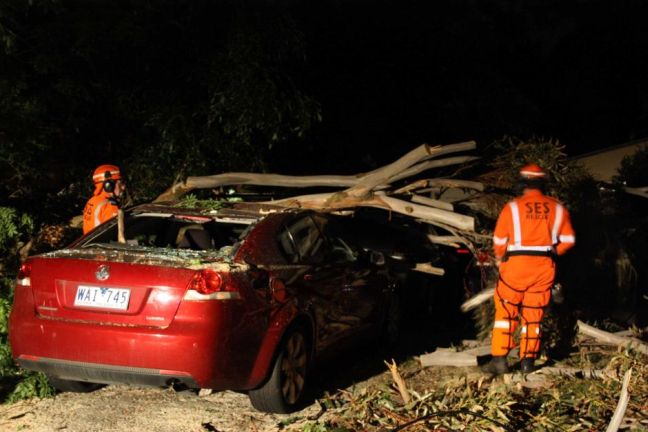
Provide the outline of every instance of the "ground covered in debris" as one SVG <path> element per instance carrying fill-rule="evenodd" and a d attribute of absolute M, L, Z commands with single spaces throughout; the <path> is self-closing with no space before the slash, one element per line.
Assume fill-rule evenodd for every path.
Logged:
<path fill-rule="evenodd" d="M 0 431 L 161 431 L 268 431 L 305 432 L 462 430 L 483 431 L 606 430 L 622 392 L 622 381 L 629 371 L 629 400 L 621 430 L 648 431 L 648 366 L 645 356 L 632 350 L 602 345 L 582 337 L 571 355 L 530 375 L 523 375 L 517 372 L 498 377 L 485 374 L 477 367 L 422 366 L 416 356 L 405 357 L 396 363 L 410 400 L 406 402 L 383 358 L 367 350 L 357 355 L 344 357 L 339 361 L 312 371 L 316 402 L 296 413 L 288 415 L 263 414 L 250 406 L 246 395 L 229 391 L 199 395 L 193 392 L 120 386 L 109 386 L 88 394 L 63 393 L 48 399 L 35 399 L 0 406 Z"/>
<path fill-rule="evenodd" d="M 648 431 L 648 365 L 646 354 L 628 347 L 609 345 L 581 335 L 567 356 L 553 361 L 546 359 L 542 368 L 533 374 L 523 375 L 516 370 L 516 361 L 511 359 L 512 373 L 497 377 L 483 373 L 479 367 L 422 366 L 420 360 L 436 349 L 446 353 L 475 351 L 474 342 L 447 343 L 453 338 L 442 337 L 426 347 L 414 346 L 397 357 L 398 374 L 404 383 L 410 401 L 406 401 L 386 363 L 385 353 L 370 345 L 338 357 L 312 370 L 313 403 L 293 415 L 280 415 L 260 413 L 251 407 L 246 395 L 230 391 L 206 394 L 168 389 L 155 389 L 124 386 L 108 386 L 88 394 L 63 393 L 47 399 L 36 399 L 0 405 L 0 431 L 69 431 L 74 432 L 125 431 L 221 431 L 349 432 L 354 431 L 378 432 L 397 431 L 591 431 L 606 430 L 621 396 L 624 377 L 628 376 L 629 399 L 620 430 Z"/>

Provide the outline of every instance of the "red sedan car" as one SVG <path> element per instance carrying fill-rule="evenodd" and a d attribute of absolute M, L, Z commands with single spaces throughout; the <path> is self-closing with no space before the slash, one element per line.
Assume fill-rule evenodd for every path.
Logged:
<path fill-rule="evenodd" d="M 310 363 L 323 351 L 344 339 L 384 334 L 389 340 L 397 337 L 399 306 L 394 284 L 387 271 L 382 254 L 358 249 L 344 237 L 353 227 L 353 219 L 307 211 L 289 211 L 242 203 L 226 204 L 216 210 L 155 205 L 139 206 L 125 213 L 125 241 L 118 242 L 118 223 L 112 220 L 79 239 L 69 247 L 29 258 L 22 266 L 17 281 L 9 331 L 14 358 L 21 367 L 46 373 L 55 387 L 64 391 L 89 391 L 104 383 L 127 383 L 158 386 L 183 385 L 192 388 L 227 389 L 247 391 L 253 406 L 262 411 L 288 412 L 301 406 Z"/>

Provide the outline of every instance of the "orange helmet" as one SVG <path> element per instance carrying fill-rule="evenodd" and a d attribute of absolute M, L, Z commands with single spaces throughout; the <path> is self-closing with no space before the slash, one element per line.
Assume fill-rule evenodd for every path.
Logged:
<path fill-rule="evenodd" d="M 540 166 L 534 163 L 531 163 L 524 166 L 520 169 L 520 174 L 523 179 L 531 180 L 536 179 L 545 179 L 545 173 Z"/>
<path fill-rule="evenodd" d="M 121 179 L 121 175 L 119 167 L 112 165 L 108 164 L 104 164 L 96 168 L 93 174 L 92 178 L 94 183 L 104 182 L 106 180 L 117 180 Z"/>

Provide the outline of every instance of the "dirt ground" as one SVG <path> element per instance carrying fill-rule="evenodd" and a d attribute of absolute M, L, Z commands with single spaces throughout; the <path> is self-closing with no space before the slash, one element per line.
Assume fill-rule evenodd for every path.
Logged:
<path fill-rule="evenodd" d="M 90 393 L 61 393 L 52 398 L 44 399 L 33 399 L 0 406 L 0 431 L 7 432 L 19 431 L 48 432 L 60 431 L 71 432 L 125 432 L 136 431 L 159 432 L 239 432 L 302 431 L 304 424 L 315 418 L 322 420 L 336 417 L 334 412 L 324 412 L 316 401 L 299 412 L 285 415 L 262 413 L 252 408 L 245 394 L 228 391 L 200 395 L 187 391 L 177 392 L 172 389 L 146 388 L 122 385 L 111 385 Z M 401 366 L 403 374 L 414 389 L 420 389 L 433 385 L 438 385 L 448 379 L 479 373 L 477 368 L 420 368 L 417 361 L 411 360 Z M 355 382 L 346 388 L 350 391 L 392 384 L 391 376 L 386 366 L 382 370 L 362 381 Z M 332 378 L 325 372 L 321 379 L 328 381 Z"/>
<path fill-rule="evenodd" d="M 252 408 L 246 395 L 227 391 L 201 396 L 188 392 L 176 392 L 171 389 L 158 389 L 113 385 L 88 394 L 62 393 L 48 399 L 34 399 L 0 407 L 0 431 L 25 431 L 44 432 L 59 431 L 82 432 L 124 432 L 128 431 L 185 432 L 215 431 L 224 432 L 247 431 L 276 431 L 280 422 L 291 417 L 291 415 L 277 415 L 260 413 Z M 315 404 L 292 416 L 307 416 L 316 413 L 320 408 Z"/>
<path fill-rule="evenodd" d="M 48 432 L 56 431 L 77 432 L 123 432 L 130 431 L 175 432 L 193 432 L 212 431 L 225 432 L 256 431 L 261 432 L 302 430 L 301 425 L 322 412 L 320 406 L 316 401 L 299 412 L 287 415 L 269 414 L 256 411 L 250 404 L 245 394 L 228 391 L 200 395 L 189 391 L 176 392 L 172 389 L 146 388 L 122 385 L 111 385 L 90 393 L 61 393 L 52 398 L 44 399 L 33 399 L 0 406 L 0 432 L 19 431 Z M 391 379 L 386 367 L 382 371 L 363 381 L 353 383 L 349 388 L 379 385 Z M 325 374 L 321 379 L 327 381 L 332 378 Z"/>
<path fill-rule="evenodd" d="M 61 393 L 52 398 L 44 399 L 35 399 L 0 405 L 0 432 L 22 431 L 45 432 L 63 431 L 68 432 L 128 432 L 132 431 L 163 432 L 239 432 L 302 431 L 305 423 L 317 418 L 321 420 L 335 418 L 335 412 L 327 411 L 323 413 L 317 399 L 343 388 L 351 391 L 394 384 L 382 357 L 364 350 L 353 357 L 343 356 L 337 361 L 313 370 L 311 376 L 313 391 L 311 398 L 314 402 L 300 411 L 288 415 L 268 414 L 257 411 L 250 405 L 247 395 L 230 391 L 200 394 L 190 391 L 178 392 L 172 389 L 145 388 L 125 385 L 110 385 L 90 393 Z M 407 361 L 398 363 L 401 372 L 413 389 L 417 390 L 434 385 L 442 385 L 445 380 L 478 372 L 478 368 L 421 368 L 418 361 L 411 357 Z"/>

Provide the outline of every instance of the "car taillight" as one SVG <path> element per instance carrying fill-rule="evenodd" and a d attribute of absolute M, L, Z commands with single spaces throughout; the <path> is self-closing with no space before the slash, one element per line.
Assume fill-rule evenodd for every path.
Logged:
<path fill-rule="evenodd" d="M 189 289 L 194 290 L 201 294 L 209 294 L 220 291 L 223 285 L 223 281 L 220 274 L 212 270 L 205 269 L 195 274 L 190 285 Z"/>
<path fill-rule="evenodd" d="M 31 265 L 28 263 L 23 263 L 20 267 L 17 274 L 17 283 L 18 285 L 29 286 L 31 285 L 30 274 L 31 276 Z"/>
<path fill-rule="evenodd" d="M 458 248 L 457 250 L 456 248 L 456 253 L 459 254 L 469 254 L 471 253 L 469 249 L 465 248 Z"/>
<path fill-rule="evenodd" d="M 190 283 L 184 298 L 186 300 L 214 300 L 237 299 L 241 297 L 235 286 L 227 282 L 219 272 L 209 269 L 204 269 L 195 273 Z"/>

